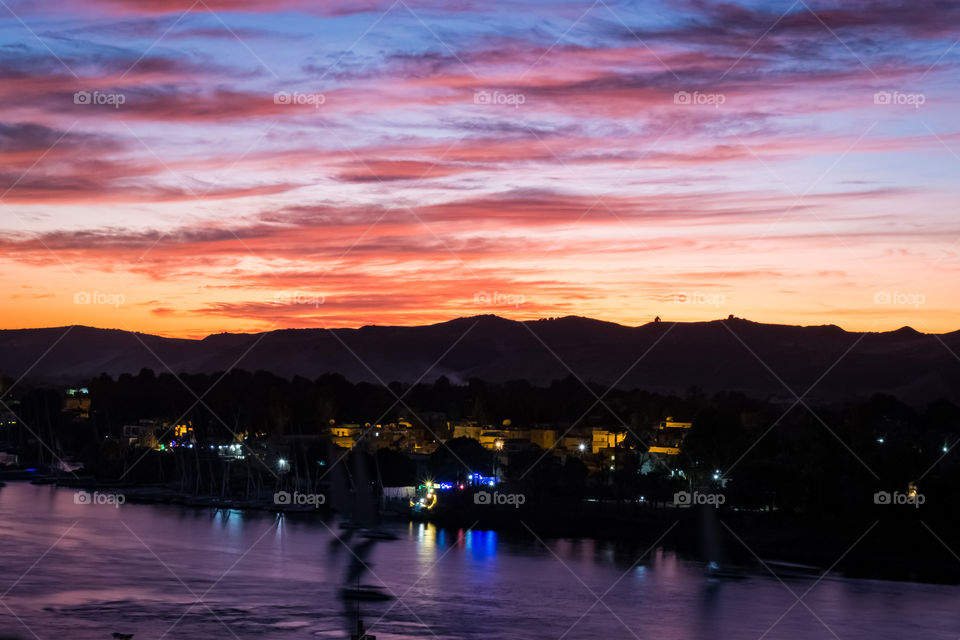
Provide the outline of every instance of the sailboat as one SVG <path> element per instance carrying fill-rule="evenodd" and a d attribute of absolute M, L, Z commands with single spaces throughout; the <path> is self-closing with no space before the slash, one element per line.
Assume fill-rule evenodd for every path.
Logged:
<path fill-rule="evenodd" d="M 358 619 L 357 622 L 357 629 L 356 633 L 351 635 L 351 640 L 376 640 L 376 636 L 365 633 L 364 625 L 363 625 L 362 621 Z"/>
<path fill-rule="evenodd" d="M 371 535 L 361 534 L 361 540 L 351 545 L 351 557 L 341 594 L 344 600 L 384 601 L 394 598 L 382 586 L 374 585 L 360 584 L 360 578 L 368 569 L 368 558 L 374 546 L 381 538 L 375 534 L 379 529 L 379 512 L 377 500 L 364 455 L 356 452 L 353 457 L 353 472 L 354 502 L 351 523 L 362 531 L 374 533 Z M 352 541 L 354 537 L 349 530 L 347 538 Z"/>
<path fill-rule="evenodd" d="M 704 555 L 707 560 L 707 565 L 705 571 L 708 578 L 718 580 L 738 580 L 746 578 L 745 574 L 737 568 L 726 564 L 723 560 L 723 547 L 717 523 L 718 518 L 715 508 L 707 505 L 699 505 L 699 510 L 701 529 L 701 542 Z"/>

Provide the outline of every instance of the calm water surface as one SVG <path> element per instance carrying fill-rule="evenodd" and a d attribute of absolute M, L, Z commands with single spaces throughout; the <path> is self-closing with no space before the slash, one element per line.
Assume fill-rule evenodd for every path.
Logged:
<path fill-rule="evenodd" d="M 379 639 L 655 638 L 659 640 L 718 639 L 957 639 L 960 635 L 960 587 L 828 578 L 816 584 L 814 579 L 790 579 L 785 586 L 769 575 L 754 574 L 741 581 L 706 580 L 702 565 L 657 548 L 636 567 L 632 566 L 644 549 L 631 551 L 592 541 L 548 540 L 549 551 L 532 536 L 506 537 L 490 531 L 444 531 L 419 523 L 392 526 L 400 540 L 376 543 L 370 553 L 366 583 L 384 585 L 400 599 L 385 603 L 363 603 L 363 617 Z M 337 596 L 351 553 L 320 520 L 158 505 L 76 505 L 71 490 L 12 483 L 0 490 L 0 638 L 109 639 L 114 632 L 136 635 L 134 639 L 219 638 L 258 639 L 345 638 L 350 615 Z M 801 604 L 796 599 L 809 589 Z"/>

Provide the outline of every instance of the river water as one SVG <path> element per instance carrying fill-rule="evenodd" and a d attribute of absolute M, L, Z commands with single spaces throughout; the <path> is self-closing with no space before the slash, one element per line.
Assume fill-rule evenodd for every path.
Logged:
<path fill-rule="evenodd" d="M 377 639 L 578 639 L 655 638 L 659 640 L 718 639 L 957 639 L 960 635 L 960 587 L 848 579 L 838 577 L 778 579 L 758 572 L 738 581 L 706 579 L 702 565 L 658 548 L 636 563 L 644 548 L 630 551 L 594 541 L 546 540 L 546 546 L 533 535 L 508 537 L 489 531 L 440 530 L 427 523 L 387 525 L 401 539 L 376 543 L 370 551 L 365 583 L 383 586 L 399 598 L 390 602 L 361 604 L 361 615 Z M 109 639 L 113 633 L 135 634 L 135 639 L 216 638 L 258 639 L 345 638 L 356 611 L 342 603 L 337 595 L 353 552 L 337 538 L 343 534 L 334 523 L 294 516 L 129 503 L 122 506 L 75 504 L 73 490 L 11 482 L 0 490 L 0 638 Z"/>

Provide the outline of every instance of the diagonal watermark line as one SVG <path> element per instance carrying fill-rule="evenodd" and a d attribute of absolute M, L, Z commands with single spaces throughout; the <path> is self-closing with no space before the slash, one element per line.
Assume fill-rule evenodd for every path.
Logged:
<path fill-rule="evenodd" d="M 796 0 L 793 4 L 774 21 L 750 46 L 746 51 L 737 58 L 734 62 L 719 78 L 717 82 L 721 82 L 746 56 L 750 54 L 755 47 L 788 15 L 792 12 L 799 2 L 799 0 Z"/>
<path fill-rule="evenodd" d="M 432 572 L 435 567 L 452 551 L 457 548 L 457 544 L 451 544 L 446 551 L 441 554 L 439 558 L 430 565 L 427 570 L 420 575 L 415 582 L 410 585 L 404 593 L 397 597 L 395 601 L 390 605 L 378 619 L 369 625 L 369 629 L 373 630 L 379 622 L 383 620 L 393 609 L 402 600 L 428 575 Z M 470 533 L 480 520 L 474 522 L 471 526 L 461 533 L 459 540 L 465 539 L 466 534 Z"/>
<path fill-rule="evenodd" d="M 119 78 L 120 82 L 166 37 L 168 33 L 178 25 L 188 14 L 192 12 L 200 0 L 196 0 L 188 9 L 178 16 L 176 20 L 153 42 L 149 46 L 124 72 Z"/>
<path fill-rule="evenodd" d="M 279 479 L 278 474 L 273 471 L 226 423 L 223 419 L 202 400 L 266 337 L 267 333 L 261 333 L 251 344 L 212 385 L 199 395 L 153 350 L 144 342 L 136 332 L 129 331 L 135 337 L 145 349 L 153 355 L 176 380 L 194 396 L 195 402 L 164 432 L 163 437 L 199 404 L 208 410 L 212 416 L 226 428 L 240 444 L 244 446 L 275 478 Z M 120 479 L 124 478 L 133 468 L 149 454 L 151 450 L 147 449 L 124 473 Z"/>
<path fill-rule="evenodd" d="M 175 172 L 157 155 L 153 149 L 128 126 L 124 123 L 129 133 L 143 145 L 163 167 L 165 171 L 173 175 L 183 187 L 194 199 L 195 206 L 207 199 L 216 186 L 212 184 L 201 193 L 195 192 L 182 176 Z M 276 126 L 276 122 L 271 122 L 268 128 L 238 157 L 224 170 L 229 171 L 246 158 L 273 130 Z M 156 240 L 130 265 L 130 270 L 139 265 L 148 254 L 165 238 L 170 235 L 173 230 L 169 229 L 157 235 Z M 226 229 L 251 254 L 256 255 L 252 250 L 235 232 L 231 227 Z M 124 275 L 128 275 L 131 271 L 127 271 Z"/>
<path fill-rule="evenodd" d="M 847 445 L 845 441 L 841 438 L 821 419 L 819 415 L 810 408 L 796 392 L 780 378 L 760 356 L 751 348 L 730 328 L 726 322 L 721 323 L 754 358 L 788 391 L 792 394 L 797 401 L 797 403 L 807 409 L 810 414 L 854 456 L 875 479 L 879 480 L 880 478 L 866 463 L 862 458 Z"/>
<path fill-rule="evenodd" d="M 37 35 L 8 5 L 4 0 L 0 0 L 0 4 L 39 42 L 46 48 L 49 53 L 60 62 L 60 63 L 75 79 L 80 80 L 80 78 L 64 60 L 53 51 L 46 42 Z"/>
<path fill-rule="evenodd" d="M 356 553 L 347 543 L 322 520 L 318 520 L 342 546 L 344 546 L 360 565 L 382 584 L 391 597 L 395 599 L 397 603 L 402 604 L 407 611 L 437 640 L 441 640 L 428 624 L 427 625 L 413 609 L 396 594 L 382 578 L 361 558 Z"/>
<path fill-rule="evenodd" d="M 386 207 L 378 218 L 365 228 L 362 234 L 357 237 L 350 246 L 337 257 L 318 277 L 318 282 L 326 277 L 376 226 L 390 213 L 397 209 L 393 207 Z M 457 144 L 463 140 L 463 135 L 451 143 L 434 163 L 410 185 L 411 188 L 419 186 L 449 154 Z M 348 149 L 371 173 L 389 191 L 393 193 L 370 166 L 355 153 Z"/>
<path fill-rule="evenodd" d="M 926 122 L 925 120 L 921 119 L 920 120 L 921 123 L 952 156 L 960 161 L 960 156 L 943 140 L 941 136 L 934 131 Z"/>
<path fill-rule="evenodd" d="M 679 522 L 679 520 L 671 524 L 664 533 L 659 536 L 656 541 L 649 546 L 626 571 L 622 573 L 620 577 L 590 605 L 586 611 L 560 636 L 558 640 L 562 640 L 594 609 L 596 605 L 602 603 L 603 599 L 636 567 L 640 564 L 645 557 L 676 527 Z"/>
<path fill-rule="evenodd" d="M 920 520 L 921 523 L 936 540 L 960 563 L 960 556 L 938 535 L 936 533 L 932 528 L 927 525 L 925 521 Z"/>
<path fill-rule="evenodd" d="M 17 179 L 0 197 L 0 205 L 6 210 L 12 213 L 15 218 L 20 222 L 29 233 L 31 232 L 29 226 L 17 212 L 2 201 L 18 183 L 37 166 L 63 139 L 76 125 L 78 121 L 74 121 L 51 145 L 47 147 L 44 151 Z M 44 249 L 52 255 L 73 277 L 79 281 L 80 277 L 76 270 L 65 262 L 56 251 L 53 250 L 44 240 L 42 235 L 37 232 L 32 232 Z M 47 450 L 51 452 L 62 466 L 64 463 L 40 437 L 31 431 L 31 433 Z M 18 379 L 14 386 L 30 372 L 37 364 L 39 360 L 32 364 L 20 379 Z M 71 325 L 60 339 L 61 339 L 73 328 Z M 49 349 L 40 356 L 41 360 L 49 351 Z M 21 419 L 20 422 L 30 430 L 28 426 Z M 5 395 L 0 396 L 0 403 Z"/>
<path fill-rule="evenodd" d="M 610 413 L 620 424 L 625 431 L 630 433 L 639 443 L 645 442 L 608 404 L 603 401 L 602 396 L 598 395 L 580 376 L 576 374 L 570 366 L 533 331 L 526 322 L 519 323 L 526 328 L 555 359 L 594 397 L 596 402 Z M 638 364 L 669 332 L 669 330 L 663 333 L 641 356 L 634 364 L 630 366 L 624 376 Z M 532 470 L 532 466 L 524 473 L 524 477 Z M 603 395 L 604 396 L 614 387 L 610 387 Z M 544 457 L 544 455 L 535 462 L 539 463 Z M 671 327 L 676 326 L 675 322 Z"/>
<path fill-rule="evenodd" d="M 841 640 L 835 632 L 803 599 L 803 597 L 798 596 L 769 566 L 766 562 L 759 557 L 750 546 L 738 536 L 724 521 L 720 522 L 740 544 L 780 583 L 795 599 L 794 605 L 798 603 L 803 605 L 812 616 L 828 631 L 838 640 Z"/>
<path fill-rule="evenodd" d="M 922 480 L 945 458 L 950 454 L 960 441 L 960 438 L 948 446 L 946 451 L 943 451 L 941 454 L 919 478 L 917 478 L 916 482 L 920 482 Z M 934 334 L 930 334 L 959 362 L 960 362 L 960 356 L 944 342 L 940 335 L 934 333 Z"/>
<path fill-rule="evenodd" d="M 74 471 L 69 471 L 69 465 L 44 441 L 42 437 L 38 434 L 6 403 L 0 400 L 0 406 L 17 418 L 19 424 L 27 430 L 47 452 L 51 454 L 52 458 L 58 462 L 61 469 L 66 470 L 76 479 L 80 479 Z"/>
<path fill-rule="evenodd" d="M 470 467 L 404 402 L 403 398 L 433 370 L 463 339 L 478 324 L 477 320 L 447 348 L 421 376 L 400 395 L 396 394 L 382 378 L 332 330 L 326 330 L 372 375 L 395 399 L 394 403 L 354 441 L 354 446 L 360 441 L 399 403 L 418 419 L 425 429 L 448 450 L 455 459 L 469 471 L 472 471 Z M 346 451 L 318 478 L 318 482 L 333 470 L 350 452 L 352 448 Z"/>
<path fill-rule="evenodd" d="M 816 19 L 822 26 L 828 30 L 833 37 L 857 59 L 863 67 L 873 75 L 875 79 L 880 80 L 881 78 L 874 72 L 872 68 L 865 63 L 862 58 L 849 47 L 836 33 L 833 29 L 828 26 L 812 8 L 803 0 L 798 0 Z"/>
<path fill-rule="evenodd" d="M 275 531 L 279 523 L 279 516 L 273 524 L 264 531 L 227 569 L 220 577 L 216 580 L 198 597 L 195 596 L 196 601 L 190 604 L 186 611 L 162 634 L 158 640 L 161 640 L 169 634 L 193 609 L 196 605 L 201 604 L 207 606 L 204 600 L 207 596 L 260 542 L 270 531 Z"/>
<path fill-rule="evenodd" d="M 526 528 L 537 541 L 547 549 L 550 553 L 570 574 L 574 576 L 581 585 L 594 597 L 596 601 L 603 605 L 607 610 L 636 640 L 640 640 L 639 636 L 611 609 L 607 603 L 603 601 L 602 596 L 598 596 L 592 588 L 584 582 L 580 576 L 570 568 L 568 564 L 561 559 L 525 522 L 521 520 L 521 524 Z M 562 635 L 566 636 L 566 632 Z"/>
<path fill-rule="evenodd" d="M 386 11 L 380 14 L 377 18 L 350 46 L 340 54 L 338 58 L 317 78 L 317 82 L 322 81 L 332 70 L 338 66 L 345 56 L 352 52 L 355 47 L 391 12 L 400 0 L 395 0 Z"/>
<path fill-rule="evenodd" d="M 762 434 L 723 472 L 722 477 L 726 477 L 735 466 L 774 428 L 818 385 L 864 338 L 868 335 L 869 331 L 865 331 L 854 341 L 834 363 L 810 385 L 804 393 L 799 396 L 777 420 L 773 422 L 769 428 Z"/>
<path fill-rule="evenodd" d="M 471 68 L 467 63 L 463 61 L 460 57 L 444 40 L 440 38 L 430 26 L 426 24 L 416 12 L 414 12 L 404 0 L 397 0 L 397 2 L 405 7 L 410 13 L 441 45 L 445 47 L 456 60 L 466 68 L 471 75 L 478 79 L 480 78 Z"/>
<path fill-rule="evenodd" d="M 236 640 L 241 640 L 225 621 L 220 618 L 213 609 L 198 596 L 179 576 L 172 568 L 157 555 L 155 551 L 122 520 L 120 522 L 135 539 L 172 575 L 174 579 L 182 585 L 191 595 L 196 600 L 200 602 L 214 618 L 224 626 Z"/>
<path fill-rule="evenodd" d="M 40 639 L 30 626 L 11 609 L 5 600 L 8 594 L 52 551 L 80 521 L 78 519 L 60 535 L 55 542 L 51 545 L 41 554 L 39 558 L 32 563 L 29 568 L 18 577 L 6 590 L 0 597 L 0 604 L 32 635 L 39 640 Z"/>
<path fill-rule="evenodd" d="M 645 47 L 650 51 L 650 52 L 670 74 L 680 82 L 680 78 L 666 63 L 636 32 L 631 29 L 613 9 L 602 0 L 598 2 L 605 7 L 624 27 L 627 31 Z"/>
<path fill-rule="evenodd" d="M 932 261 L 918 277 L 917 281 L 923 281 L 929 273 L 952 255 L 952 251 L 960 241 L 960 235 L 942 252 L 940 257 Z M 942 137 L 938 134 L 921 118 L 919 121 L 950 154 L 959 161 L 960 156 L 950 147 Z"/>
<path fill-rule="evenodd" d="M 411 213 L 421 226 L 422 226 L 442 245 L 444 249 L 464 267 L 474 277 L 478 277 L 475 271 L 450 247 L 448 243 L 431 228 L 421 217 L 414 208 L 401 203 L 398 207 L 406 210 Z M 343 141 L 336 131 L 321 121 L 321 125 L 338 141 L 340 145 L 348 151 L 355 159 L 366 167 L 384 189 L 390 194 L 395 196 L 395 192 L 380 178 L 379 174 L 370 167 L 368 163 Z"/>
<path fill-rule="evenodd" d="M 80 521 L 78 520 L 71 525 L 31 564 L 29 568 L 20 575 L 0 596 L 1 602 L 26 576 L 61 542 Z"/>
<path fill-rule="evenodd" d="M 56 140 L 49 146 L 43 152 L 7 189 L 0 196 L 0 200 L 2 200 L 46 157 L 71 131 L 77 125 L 78 121 L 74 121 L 68 128 L 64 130 Z"/>
<path fill-rule="evenodd" d="M 801 594 L 794 603 L 790 605 L 786 611 L 757 639 L 763 640 L 796 606 L 802 602 L 804 598 L 818 586 L 822 580 L 826 578 L 835 568 L 878 524 L 879 520 L 868 527 L 866 531 L 851 545 L 848 548 L 831 566 L 822 573 L 812 585 Z"/>
<path fill-rule="evenodd" d="M 841 163 L 873 129 L 879 123 L 875 120 L 865 131 L 838 156 L 834 160 L 828 168 L 817 177 L 801 194 L 797 194 L 777 172 L 740 137 L 736 136 L 739 143 L 793 196 L 794 200 L 786 210 L 782 211 L 768 227 L 762 236 L 752 241 L 745 251 L 740 252 L 737 259 L 719 278 L 726 279 L 743 263 L 744 259 L 757 244 L 770 236 L 788 214 L 802 205 L 805 211 L 811 215 L 839 242 L 847 249 L 852 250 L 844 238 L 835 233 L 827 224 L 803 199 Z M 868 271 L 872 271 L 859 254 L 855 254 L 858 260 Z"/>
<path fill-rule="evenodd" d="M 279 80 L 280 76 L 255 53 L 250 47 L 233 29 L 229 27 L 219 14 L 211 9 L 204 0 L 196 0 L 207 9 L 236 40 L 268 71 L 277 79 Z"/>
<path fill-rule="evenodd" d="M 623 226 L 625 230 L 647 250 L 652 251 L 646 241 L 635 233 L 633 229 L 606 203 L 605 198 L 610 196 L 610 191 L 603 193 L 598 193 L 587 185 L 590 195 L 596 198 L 595 202 L 578 217 L 564 232 L 571 231 L 591 212 L 598 206 L 602 205 L 607 212 Z M 572 177 L 577 178 L 577 174 L 537 133 L 533 128 L 523 125 L 527 130 L 551 155 L 563 169 L 570 173 Z M 676 123 L 670 123 L 648 147 L 654 150 L 660 142 L 672 131 Z M 562 238 L 558 237 L 556 241 L 542 252 L 543 258 L 533 263 L 532 267 L 539 266 L 548 255 L 561 244 Z M 646 159 L 641 157 L 629 163 L 622 171 L 629 172 Z M 666 270 L 670 271 L 655 257 L 654 259 Z M 622 186 L 622 182 L 614 187 L 615 188 Z"/>
<path fill-rule="evenodd" d="M 555 440 L 554 444 L 541 455 L 519 478 L 520 481 L 555 448 L 559 442 L 563 440 L 598 404 L 602 403 L 602 399 L 614 389 L 670 332 L 678 323 L 672 323 L 666 331 L 665 331 L 633 362 L 613 384 L 608 387 L 590 406 L 560 437 Z M 636 434 L 632 434 L 642 442 Z M 659 462 L 663 463 L 658 458 L 654 458 Z"/>
<path fill-rule="evenodd" d="M 514 82 L 521 82 L 533 69 L 537 67 L 541 60 L 549 54 L 588 14 L 599 4 L 601 0 L 594 0 L 593 4 L 584 11 L 547 49 L 543 51 L 539 57 Z"/>
<path fill-rule="evenodd" d="M 27 377 L 32 370 L 63 340 L 75 326 L 73 325 L 67 327 L 65 331 L 27 368 L 23 374 L 0 395 L 0 402 L 9 395 L 12 391 L 23 379 Z"/>
<path fill-rule="evenodd" d="M 21 619 L 7 604 L 7 603 L 0 599 L 0 605 L 2 605 L 9 613 L 14 618 L 37 640 L 41 640 L 41 639 L 26 622 Z"/>
<path fill-rule="evenodd" d="M 149 347 L 136 333 L 132 333 L 141 343 L 157 360 L 163 364 L 166 369 L 171 372 L 178 381 L 183 385 L 188 388 L 191 394 L 196 398 L 196 402 L 193 404 L 187 410 L 177 421 L 173 423 L 175 425 L 194 408 L 197 404 L 201 404 L 211 412 L 211 414 L 233 434 L 236 439 L 238 435 L 232 431 L 229 427 L 222 419 L 222 418 L 210 409 L 210 407 L 203 403 L 202 399 L 211 391 L 214 386 L 218 385 L 223 378 L 249 353 L 267 334 L 269 330 L 277 326 L 279 320 L 277 320 L 265 331 L 260 333 L 259 337 L 257 339 L 241 356 L 211 387 L 206 390 L 203 394 L 198 397 L 196 393 L 194 393 L 177 374 L 173 372 L 171 368 L 151 349 Z M 385 217 L 389 210 L 383 212 L 379 218 L 364 231 L 364 233 L 359 236 L 350 247 L 349 247 L 339 256 L 337 260 L 341 260 L 354 249 L 354 248 L 371 229 L 372 229 Z M 146 142 L 141 139 L 131 130 L 127 127 L 131 134 L 140 141 L 143 146 L 152 154 L 165 166 L 166 165 L 156 154 L 150 146 L 146 144 Z M 356 158 L 370 170 L 377 178 L 379 181 L 379 176 L 376 175 L 366 162 L 355 153 L 348 147 L 344 144 L 343 146 L 349 150 L 354 156 Z M 149 451 L 145 451 L 134 463 L 124 474 L 124 476 L 132 470 L 132 466 L 136 466 L 144 457 L 149 454 Z M 459 141 L 461 139 L 457 139 L 450 144 L 446 149 L 441 157 L 441 159 L 446 156 Z M 196 196 L 200 197 L 201 200 L 204 199 L 209 192 L 209 190 L 203 194 L 195 194 L 189 186 L 185 184 L 185 188 Z M 426 171 L 420 177 L 415 184 L 418 184 L 423 181 L 426 177 L 432 171 L 433 166 Z M 322 275 L 321 273 L 321 278 L 327 275 L 332 269 L 335 265 L 331 265 Z M 179 176 L 168 167 L 167 168 L 168 171 L 179 179 Z M 266 466 L 252 450 L 251 449 L 251 453 L 265 466 Z M 245 246 L 247 245 L 238 237 L 231 231 L 232 234 Z M 278 477 L 277 474 L 267 467 L 269 472 L 276 477 Z M 249 153 L 250 149 L 249 149 L 241 156 L 240 160 Z M 257 255 L 248 247 L 247 246 L 248 251 L 252 254 Z M 143 253 L 138 260 L 138 262 L 147 254 Z M 170 429 L 168 429 L 164 434 L 164 438 L 168 432 L 169 434 Z M 245 447 L 249 450 L 249 446 L 243 443 Z M 425 225 L 421 219 L 421 224 Z M 429 370 L 423 375 L 425 376 L 429 371 Z M 436 433 L 432 435 L 436 437 Z M 343 144 L 342 139 L 340 144 Z M 380 184 L 383 184 L 382 179 Z M 157 244 L 155 241 L 154 246 Z M 152 249 L 152 246 L 148 251 Z M 356 357 L 356 354 L 353 355 Z M 415 213 L 415 217 L 417 217 Z"/>
<path fill-rule="evenodd" d="M 960 43 L 960 38 L 952 43 L 936 60 L 920 77 L 919 80 L 923 81 L 928 74 L 939 64 L 941 60 L 945 57 Z"/>

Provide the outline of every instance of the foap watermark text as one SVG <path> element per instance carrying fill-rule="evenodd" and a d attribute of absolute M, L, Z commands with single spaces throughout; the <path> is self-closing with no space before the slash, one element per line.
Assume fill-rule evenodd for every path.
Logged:
<path fill-rule="evenodd" d="M 104 505 L 113 506 L 117 508 L 126 502 L 125 494 L 119 493 L 94 491 L 93 493 L 81 490 L 75 493 L 73 499 L 74 503 L 80 505 Z"/>
<path fill-rule="evenodd" d="M 326 103 L 326 98 L 324 94 L 317 92 L 302 92 L 296 91 L 292 92 L 280 91 L 273 95 L 274 104 L 280 105 L 301 106 L 310 106 L 317 110 Z"/>
<path fill-rule="evenodd" d="M 924 294 L 915 292 L 911 293 L 895 291 L 891 292 L 887 291 L 879 291 L 874 294 L 874 304 L 881 305 L 906 306 L 910 306 L 918 308 L 926 303 L 926 297 Z"/>
<path fill-rule="evenodd" d="M 282 305 L 301 305 L 317 307 L 325 303 L 325 296 L 306 292 L 279 292 L 274 295 L 274 303 Z"/>
<path fill-rule="evenodd" d="M 704 305 L 718 308 L 722 306 L 726 303 L 726 298 L 724 294 L 698 292 L 679 292 L 674 295 L 674 302 L 680 304 Z"/>
<path fill-rule="evenodd" d="M 876 492 L 873 497 L 874 504 L 879 505 L 908 505 L 916 508 L 925 503 L 925 495 L 912 490 L 907 492 L 902 492 L 896 491 L 892 492 L 882 491 Z"/>
<path fill-rule="evenodd" d="M 73 93 L 73 102 L 77 105 L 96 105 L 111 106 L 117 109 L 126 102 L 126 96 L 122 93 L 103 92 L 96 90 L 91 92 L 82 90 Z"/>
<path fill-rule="evenodd" d="M 710 106 L 718 108 L 726 102 L 726 98 L 725 94 L 716 92 L 706 92 L 696 91 L 690 92 L 681 90 L 674 93 L 674 104 L 679 105 Z"/>
<path fill-rule="evenodd" d="M 325 503 L 325 495 L 322 494 L 280 491 L 274 494 L 274 504 L 278 506 L 310 506 L 317 509 Z"/>
<path fill-rule="evenodd" d="M 474 503 L 478 505 L 503 506 L 511 506 L 518 508 L 525 503 L 526 499 L 525 495 L 521 493 L 507 493 L 480 491 L 474 494 Z"/>
<path fill-rule="evenodd" d="M 910 106 L 918 110 L 926 102 L 926 98 L 924 94 L 920 93 L 906 93 L 898 91 L 879 91 L 874 94 L 873 99 L 875 105 Z"/>
<path fill-rule="evenodd" d="M 511 106 L 517 109 L 526 102 L 525 94 L 519 93 L 504 92 L 497 90 L 491 91 L 483 90 L 474 91 L 474 103 L 480 105 L 507 106 Z"/>
<path fill-rule="evenodd" d="M 674 506 L 678 508 L 687 508 L 698 505 L 703 505 L 719 507 L 725 503 L 726 499 L 725 495 L 718 493 L 712 493 L 690 492 L 682 491 L 674 493 Z"/>
<path fill-rule="evenodd" d="M 118 307 L 125 303 L 125 295 L 118 293 L 107 293 L 96 291 L 91 292 L 85 291 L 78 291 L 74 293 L 73 300 L 74 304 L 83 305 L 106 305 Z"/>
<path fill-rule="evenodd" d="M 474 304 L 487 307 L 500 306 L 512 306 L 516 308 L 525 303 L 525 296 L 521 294 L 509 294 L 496 291 L 490 293 L 485 291 L 481 291 L 474 294 Z"/>

